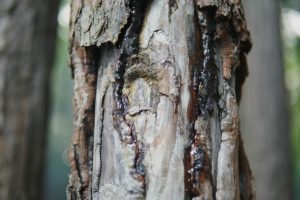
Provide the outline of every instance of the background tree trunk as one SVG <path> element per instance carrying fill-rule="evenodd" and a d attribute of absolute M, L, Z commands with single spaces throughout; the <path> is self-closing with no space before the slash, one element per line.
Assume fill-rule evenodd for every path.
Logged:
<path fill-rule="evenodd" d="M 48 103 L 48 87 L 49 73 L 52 62 L 54 49 L 56 30 L 56 19 L 58 7 L 58 0 L 51 0 L 47 1 L 41 0 L 1 0 L 0 3 L 0 156 L 0 199 L 7 200 L 19 199 L 24 200 L 31 200 L 40 199 L 42 187 L 42 172 L 44 157 L 44 152 L 46 143 L 46 131 Z"/>
<path fill-rule="evenodd" d="M 224 200 L 255 199 L 252 177 L 240 138 L 239 130 L 238 107 L 237 103 L 240 97 L 240 88 L 247 72 L 245 55 L 250 49 L 251 45 L 241 6 L 239 1 L 175 0 L 115 0 L 89 1 L 73 0 L 71 12 L 71 60 L 74 76 L 74 133 L 69 157 L 71 168 L 70 182 L 68 188 L 68 199 L 211 199 Z"/>
<path fill-rule="evenodd" d="M 282 49 L 280 33 L 280 15 L 279 2 L 271 0 L 244 0 L 246 14 L 253 41 L 253 48 L 249 56 L 249 69 L 250 75 L 243 89 L 243 98 L 241 104 L 241 128 L 245 143 L 246 152 L 249 153 L 249 158 L 256 180 L 257 198 L 265 200 L 291 200 L 292 180 L 291 172 L 292 174 L 290 155 L 289 142 L 289 119 L 287 95 L 284 85 L 283 74 L 283 70 Z"/>

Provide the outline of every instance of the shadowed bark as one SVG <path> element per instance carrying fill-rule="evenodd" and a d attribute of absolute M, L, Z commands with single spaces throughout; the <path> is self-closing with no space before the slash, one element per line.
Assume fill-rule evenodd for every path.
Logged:
<path fill-rule="evenodd" d="M 71 64 L 74 75 L 74 101 L 75 129 L 70 152 L 71 175 L 67 193 L 69 199 L 211 199 L 223 200 L 255 199 L 252 175 L 240 141 L 238 107 L 242 84 L 247 73 L 245 55 L 251 48 L 250 36 L 246 26 L 242 8 L 239 1 L 141 0 L 117 0 L 87 1 L 73 0 L 71 15 Z"/>

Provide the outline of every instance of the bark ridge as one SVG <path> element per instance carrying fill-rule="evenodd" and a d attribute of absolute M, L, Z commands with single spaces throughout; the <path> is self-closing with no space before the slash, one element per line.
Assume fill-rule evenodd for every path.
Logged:
<path fill-rule="evenodd" d="M 255 199 L 255 194 L 252 175 L 242 147 L 239 130 L 238 103 L 241 93 L 241 86 L 247 74 L 247 67 L 245 57 L 251 47 L 250 35 L 247 29 L 240 1 L 236 0 L 208 1 L 164 0 L 138 1 L 115 0 L 109 4 L 105 1 L 86 1 L 74 0 L 72 8 L 71 37 L 71 56 L 75 82 L 75 112 L 75 131 L 70 160 L 72 168 L 68 190 L 68 199 L 214 199 L 221 200 Z M 106 26 L 104 21 L 111 20 L 113 15 L 115 21 Z"/>

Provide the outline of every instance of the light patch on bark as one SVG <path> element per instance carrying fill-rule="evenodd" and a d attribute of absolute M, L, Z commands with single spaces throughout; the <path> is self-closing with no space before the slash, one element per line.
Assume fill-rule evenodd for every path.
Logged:
<path fill-rule="evenodd" d="M 228 91 L 228 87 L 226 92 L 225 88 L 226 108 L 224 112 L 224 116 L 221 120 L 222 139 L 218 156 L 217 186 L 216 199 L 219 200 L 229 200 L 233 199 L 236 200 L 240 199 L 239 186 L 238 160 L 238 148 L 239 144 L 238 123 L 238 112 L 237 103 L 234 96 Z"/>
<path fill-rule="evenodd" d="M 117 41 L 120 33 L 122 29 L 126 25 L 129 15 L 129 0 L 101 0 L 103 1 L 86 2 L 82 8 L 81 12 L 77 16 L 75 28 L 77 39 L 80 43 L 81 46 L 88 46 L 95 45 L 99 46 L 104 43 L 109 42 L 115 44 Z"/>

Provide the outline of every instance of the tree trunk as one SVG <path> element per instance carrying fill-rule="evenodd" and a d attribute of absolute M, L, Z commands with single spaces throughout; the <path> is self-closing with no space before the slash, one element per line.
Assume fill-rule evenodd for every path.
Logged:
<path fill-rule="evenodd" d="M 289 144 L 289 118 L 287 96 L 283 78 L 283 62 L 281 49 L 282 49 L 280 34 L 280 17 L 279 2 L 271 0 L 244 0 L 245 6 L 245 10 L 253 38 L 253 50 L 249 56 L 249 63 L 252 68 L 249 68 L 250 76 L 245 85 L 243 92 L 243 98 L 241 104 L 241 127 L 243 136 L 245 140 L 245 146 L 246 150 L 249 154 L 249 158 L 256 179 L 257 189 L 257 198 L 265 200 L 288 200 L 292 199 L 292 174 Z"/>
<path fill-rule="evenodd" d="M 239 135 L 238 103 L 242 83 L 247 73 L 245 55 L 250 49 L 251 45 L 240 1 L 176 0 L 115 0 L 89 1 L 73 0 L 71 12 L 71 64 L 74 76 L 74 133 L 69 157 L 71 168 L 71 173 L 67 193 L 69 199 L 211 199 L 224 200 L 255 199 L 252 177 Z"/>
<path fill-rule="evenodd" d="M 44 157 L 46 134 L 48 99 L 49 72 L 52 64 L 56 31 L 56 18 L 58 7 L 58 0 L 47 1 L 37 0 L 1 0 L 0 3 L 0 156 L 0 199 L 7 200 L 21 199 L 22 200 L 33 200 L 41 198 L 42 182 L 42 172 Z"/>

